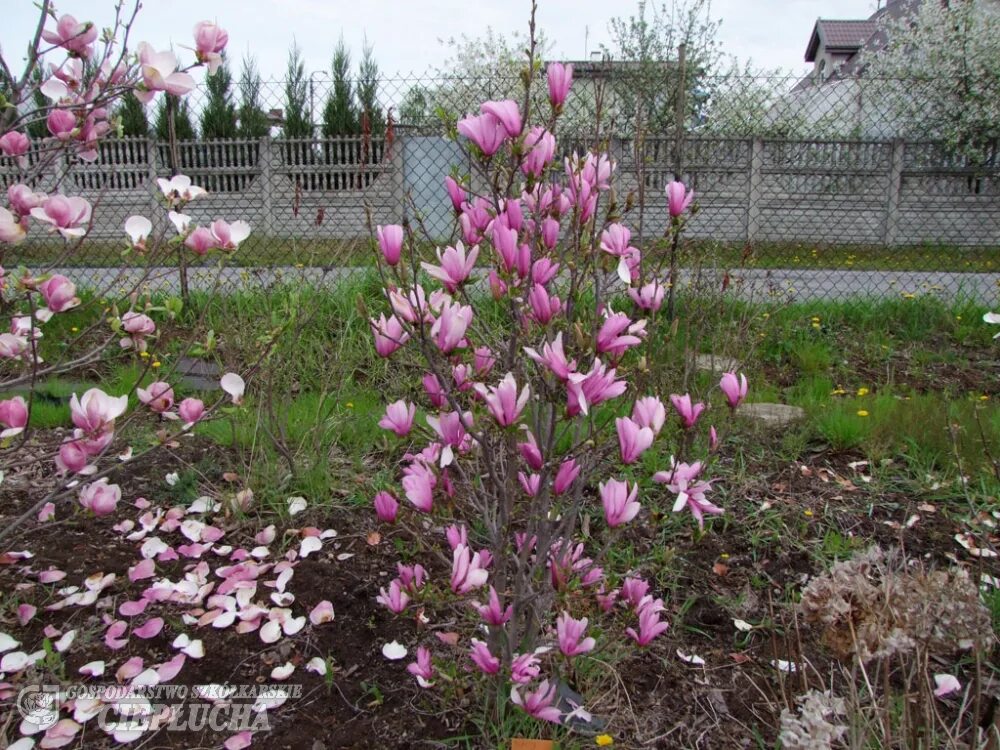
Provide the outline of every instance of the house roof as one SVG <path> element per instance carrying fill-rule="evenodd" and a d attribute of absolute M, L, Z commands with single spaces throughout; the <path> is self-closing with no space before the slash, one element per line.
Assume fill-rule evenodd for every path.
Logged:
<path fill-rule="evenodd" d="M 815 25 L 806 51 L 805 62 L 815 62 L 820 40 L 827 49 L 848 53 L 848 59 L 832 71 L 827 80 L 835 80 L 860 75 L 864 65 L 862 52 L 875 53 L 887 44 L 885 24 L 913 13 L 924 0 L 887 0 L 884 6 L 875 11 L 867 20 L 834 20 L 818 19 Z M 810 75 L 800 80 L 792 90 L 798 91 L 817 85 L 814 76 Z"/>
<path fill-rule="evenodd" d="M 875 33 L 878 29 L 878 22 L 874 18 L 865 20 L 833 20 L 819 19 L 816 23 L 808 45 L 805 58 L 806 62 L 814 62 L 821 43 L 826 49 L 847 52 L 855 52 L 863 46 Z"/>

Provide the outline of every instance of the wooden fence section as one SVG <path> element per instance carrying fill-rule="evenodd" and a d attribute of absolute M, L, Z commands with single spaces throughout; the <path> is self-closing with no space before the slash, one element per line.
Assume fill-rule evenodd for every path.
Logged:
<path fill-rule="evenodd" d="M 687 136 L 679 144 L 673 136 L 651 136 L 641 140 L 613 139 L 610 152 L 618 164 L 614 179 L 620 197 L 642 185 L 645 192 L 644 237 L 661 235 L 666 225 L 662 188 L 677 173 L 695 189 L 699 209 L 689 222 L 691 236 L 729 242 L 777 242 L 891 246 L 931 244 L 1000 247 L 1000 166 L 974 164 L 935 143 L 864 140 L 808 141 Z M 186 209 L 198 223 L 218 218 L 250 221 L 256 238 L 353 238 L 367 235 L 369 213 L 374 224 L 397 223 L 416 208 L 427 227 L 440 238 L 449 237 L 455 220 L 441 181 L 453 170 L 468 174 L 471 165 L 456 144 L 441 138 L 398 130 L 394 144 L 362 137 L 281 140 L 277 139 L 182 142 L 176 148 L 177 169 L 210 192 Z M 27 158 L 32 164 L 53 162 L 34 188 L 81 195 L 96 205 L 94 235 L 120 239 L 125 218 L 137 213 L 165 222 L 154 179 L 171 175 L 174 155 L 167 144 L 146 139 L 125 138 L 100 143 L 98 160 L 92 163 L 70 162 L 34 146 Z M 14 160 L 0 156 L 0 190 L 18 181 L 20 171 Z M 561 149 L 584 150 L 590 139 L 568 137 L 561 142 Z"/>

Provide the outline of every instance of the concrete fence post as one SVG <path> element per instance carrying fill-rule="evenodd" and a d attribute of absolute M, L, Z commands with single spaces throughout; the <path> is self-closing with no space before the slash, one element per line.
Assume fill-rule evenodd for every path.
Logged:
<path fill-rule="evenodd" d="M 897 138 L 892 143 L 891 159 L 888 177 L 887 194 L 885 208 L 886 213 L 883 236 L 883 244 L 888 247 L 896 246 L 898 235 L 900 199 L 902 187 L 902 180 L 905 152 L 905 141 Z"/>
<path fill-rule="evenodd" d="M 752 138 L 750 158 L 747 201 L 746 242 L 753 243 L 759 234 L 762 198 L 760 194 L 761 190 L 764 155 L 764 143 L 763 138 Z"/>

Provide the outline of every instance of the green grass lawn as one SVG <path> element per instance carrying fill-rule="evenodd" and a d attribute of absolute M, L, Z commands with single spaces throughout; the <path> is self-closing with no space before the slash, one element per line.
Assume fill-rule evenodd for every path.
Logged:
<path fill-rule="evenodd" d="M 684 247 L 681 263 L 686 266 L 709 264 L 727 268 L 792 269 L 834 269 L 854 271 L 876 270 L 895 271 L 931 271 L 1000 273 L 1000 248 L 970 248 L 947 246 L 901 247 L 897 248 L 795 244 L 760 243 L 748 251 L 742 244 L 731 245 L 711 242 L 695 241 Z M 253 235 L 228 259 L 227 264 L 239 266 L 305 265 L 373 266 L 372 242 L 366 237 L 339 240 L 272 238 Z M 64 248 L 57 240 L 46 240 L 25 243 L 7 251 L 0 262 L 9 267 L 52 262 L 64 255 Z M 63 260 L 66 265 L 77 266 L 113 267 L 120 264 L 125 242 L 94 241 L 85 243 L 82 249 Z M 212 266 L 219 260 L 214 253 L 200 259 L 192 253 L 186 253 L 185 262 L 192 266 Z M 653 242 L 646 252 L 656 252 L 661 248 Z M 175 255 L 166 264 L 176 264 Z"/>

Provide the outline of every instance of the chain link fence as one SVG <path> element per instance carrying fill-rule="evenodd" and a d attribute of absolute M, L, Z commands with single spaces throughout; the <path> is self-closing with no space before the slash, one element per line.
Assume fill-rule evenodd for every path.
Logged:
<path fill-rule="evenodd" d="M 657 252 L 665 227 L 663 186 L 678 177 L 695 189 L 697 209 L 689 224 L 682 267 L 713 268 L 721 276 L 740 279 L 753 294 L 796 298 L 917 295 L 970 296 L 990 304 L 1000 296 L 1000 173 L 996 106 L 956 108 L 954 81 L 849 78 L 705 77 L 670 62 L 650 66 L 603 61 L 576 63 L 574 86 L 557 130 L 561 155 L 600 145 L 618 162 L 613 185 L 646 252 Z M 344 279 L 373 265 L 370 227 L 407 220 L 427 233 L 428 242 L 443 243 L 456 236 L 456 218 L 442 183 L 447 174 L 471 172 L 469 157 L 454 134 L 454 122 L 487 99 L 524 98 L 521 80 L 498 77 L 384 78 L 366 92 L 368 107 L 358 104 L 359 81 L 336 82 L 313 74 L 290 93 L 286 81 L 258 82 L 251 92 L 235 84 L 229 99 L 236 137 L 203 139 L 202 116 L 212 105 L 204 88 L 191 93 L 182 112 L 196 138 L 172 144 L 157 138 L 157 114 L 151 107 L 149 133 L 105 140 L 96 162 L 61 161 L 35 187 L 84 196 L 95 205 L 88 241 L 68 259 L 57 241 L 34 231 L 17 256 L 33 266 L 56 258 L 99 281 L 122 266 L 123 223 L 132 214 L 145 214 L 169 234 L 155 179 L 183 172 L 210 192 L 187 209 L 196 222 L 246 220 L 254 232 L 228 261 L 223 281 L 230 285 L 267 284 L 290 277 L 314 282 Z M 527 122 L 547 123 L 550 116 L 543 79 L 536 82 Z M 187 257 L 193 284 L 214 276 L 215 261 Z M 16 163 L 0 157 L 0 189 L 20 180 Z M 349 105 L 338 121 L 332 103 L 347 84 Z M 176 285 L 177 269 L 165 267 L 156 272 L 161 284 Z M 975 101 L 1000 92 L 964 92 Z"/>

